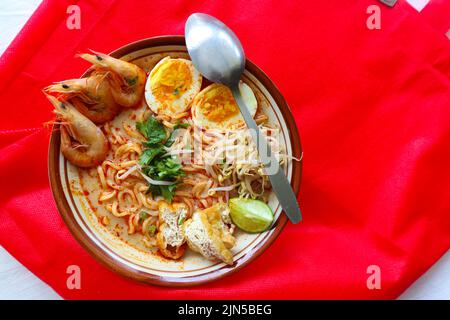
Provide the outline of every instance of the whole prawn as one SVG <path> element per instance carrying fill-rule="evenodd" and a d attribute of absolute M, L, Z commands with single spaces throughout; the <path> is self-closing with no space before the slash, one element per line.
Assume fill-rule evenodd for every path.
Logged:
<path fill-rule="evenodd" d="M 70 102 L 64 101 L 59 101 L 56 97 L 46 94 L 47 97 L 54 107 L 54 112 L 61 124 L 60 130 L 61 136 L 61 151 L 67 160 L 76 166 L 86 168 L 95 166 L 101 163 L 106 157 L 109 150 L 109 144 L 103 132 L 95 124 L 76 109 Z"/>
<path fill-rule="evenodd" d="M 140 102 L 144 94 L 146 75 L 145 71 L 136 65 L 123 60 L 114 58 L 108 55 L 92 51 L 94 54 L 80 54 L 79 56 L 85 60 L 93 64 L 94 68 L 97 72 L 108 72 L 109 79 L 111 86 L 111 92 L 116 102 L 123 107 L 134 107 Z"/>
<path fill-rule="evenodd" d="M 110 88 L 109 82 L 105 79 L 107 75 L 98 73 L 99 74 L 93 74 L 86 78 L 66 80 L 49 86 L 44 89 L 47 92 L 65 94 L 67 100 L 73 104 L 80 112 L 95 123 L 97 124 L 101 124 L 111 120 L 119 113 L 120 108 L 113 97 Z"/>

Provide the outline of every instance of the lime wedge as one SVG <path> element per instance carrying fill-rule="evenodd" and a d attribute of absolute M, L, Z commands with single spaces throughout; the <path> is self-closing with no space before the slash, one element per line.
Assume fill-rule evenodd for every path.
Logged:
<path fill-rule="evenodd" d="M 248 199 L 240 198 L 233 198 L 229 200 L 230 214 L 233 223 L 243 230 L 250 233 L 256 233 L 264 231 L 268 229 L 274 220 L 274 216 L 272 211 L 270 207 L 265 203 L 261 201 L 257 200 Z"/>

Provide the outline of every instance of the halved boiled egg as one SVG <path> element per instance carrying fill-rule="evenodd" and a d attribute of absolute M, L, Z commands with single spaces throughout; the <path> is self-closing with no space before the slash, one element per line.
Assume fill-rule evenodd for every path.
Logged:
<path fill-rule="evenodd" d="M 145 98 L 148 105 L 152 111 L 158 114 L 172 115 L 181 113 L 187 110 L 190 106 L 194 98 L 201 88 L 202 78 L 200 73 L 196 70 L 191 61 L 184 59 L 166 57 L 157 63 L 150 73 L 147 80 L 145 88 Z"/>
<path fill-rule="evenodd" d="M 192 118 L 195 125 L 207 129 L 225 129 L 244 121 L 237 104 L 229 88 L 221 84 L 211 84 L 196 95 L 192 105 Z M 254 93 L 248 85 L 241 81 L 239 84 L 239 88 L 242 96 L 247 106 L 253 117 L 255 116 L 257 109 L 257 101 Z"/>

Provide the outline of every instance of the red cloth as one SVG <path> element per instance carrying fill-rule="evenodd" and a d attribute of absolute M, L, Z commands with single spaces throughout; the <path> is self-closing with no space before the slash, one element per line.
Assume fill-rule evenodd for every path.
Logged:
<path fill-rule="evenodd" d="M 448 14 L 450 11 L 450 2 L 447 0 L 432 0 L 428 5 L 424 7 L 420 13 L 420 17 L 428 21 L 432 27 L 439 31 L 441 34 L 445 35 L 450 29 L 450 19 Z"/>
<path fill-rule="evenodd" d="M 450 43 L 405 3 L 401 2 L 392 9 L 381 5 L 381 30 L 366 29 L 367 7 L 377 2 L 365 0 L 331 1 L 327 0 L 303 1 L 171 1 L 57 0 L 44 2 L 0 60 L 0 100 L 2 104 L 0 123 L 0 244 L 22 263 L 66 298 L 394 298 L 430 267 L 450 246 Z M 51 107 L 39 90 L 55 81 L 79 76 L 89 65 L 73 55 L 91 48 L 105 53 L 132 41 L 152 36 L 183 33 L 184 23 L 189 14 L 196 11 L 210 13 L 227 23 L 241 39 L 248 56 L 272 78 L 285 96 L 297 121 L 304 149 L 304 174 L 299 198 L 305 220 L 297 226 L 289 224 L 270 248 L 251 264 L 235 274 L 207 285 L 184 289 L 171 289 L 140 284 L 116 275 L 94 260 L 72 237 L 56 209 L 47 178 L 48 131 L 42 128 L 43 123 L 52 118 Z M 66 286 L 66 267 L 72 264 L 80 265 L 82 273 L 82 290 L 69 290 Z M 81 30 L 67 30 L 66 25 L 66 7 L 74 2 L 81 7 Z M 369 290 L 366 286 L 368 265 L 378 265 L 381 270 L 381 290 Z M 449 15 L 449 10 L 436 13 L 440 19 Z"/>

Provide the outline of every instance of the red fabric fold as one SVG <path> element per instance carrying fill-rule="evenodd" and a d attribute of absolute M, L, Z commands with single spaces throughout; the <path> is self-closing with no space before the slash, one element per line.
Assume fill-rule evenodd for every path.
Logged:
<path fill-rule="evenodd" d="M 445 0 L 431 0 L 424 8 L 420 13 L 421 19 L 424 19 L 426 21 L 441 34 L 444 35 L 450 30 L 450 21 L 448 13 L 450 12 L 450 2 Z"/>
<path fill-rule="evenodd" d="M 381 31 L 366 28 L 367 8 L 374 1 L 356 0 L 346 2 L 322 0 L 310 1 L 172 1 L 148 0 L 136 2 L 113 0 L 76 0 L 81 9 L 81 30 L 68 30 L 66 26 L 66 7 L 75 1 L 44 1 L 11 46 L 0 59 L 0 100 L 3 106 L 0 123 L 0 242 L 11 254 L 65 298 L 205 298 L 395 298 L 448 250 L 450 243 L 450 68 L 450 44 L 435 28 L 430 26 L 403 1 L 392 9 L 381 5 Z M 132 41 L 157 35 L 182 34 L 185 20 L 193 12 L 205 12 L 220 18 L 235 31 L 244 45 L 247 55 L 269 75 L 285 96 L 297 121 L 304 150 L 304 173 L 299 200 L 304 213 L 304 221 L 298 225 L 288 224 L 274 244 L 248 266 L 233 275 L 206 285 L 184 289 L 170 289 L 141 284 L 123 278 L 108 270 L 87 254 L 73 238 L 59 215 L 53 200 L 47 177 L 47 156 L 49 133 L 42 124 L 52 119 L 51 107 L 40 92 L 42 88 L 52 82 L 81 75 L 88 65 L 73 55 L 91 48 L 105 53 Z M 69 290 L 66 285 L 66 268 L 73 264 L 80 266 L 82 273 L 82 290 Z M 366 269 L 372 265 L 379 266 L 381 271 L 381 290 L 368 290 Z M 448 17 L 448 5 L 440 15 Z"/>

